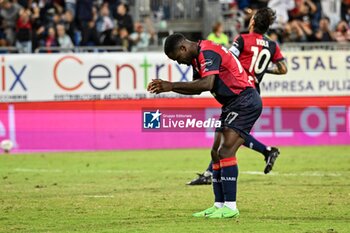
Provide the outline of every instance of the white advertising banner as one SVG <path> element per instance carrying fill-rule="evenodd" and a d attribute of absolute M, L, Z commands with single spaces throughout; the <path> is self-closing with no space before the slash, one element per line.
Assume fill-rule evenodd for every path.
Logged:
<path fill-rule="evenodd" d="M 81 54 L 51 54 L 1 55 L 0 80 L 0 102 L 51 101 L 96 100 L 109 99 L 142 98 L 189 97 L 172 93 L 157 95 L 147 93 L 146 88 L 148 83 L 154 78 L 160 78 L 171 81 L 192 81 L 192 68 L 170 61 L 162 52 L 156 53 L 115 53 Z M 280 76 L 266 75 L 261 86 L 262 96 L 284 97 L 303 96 L 350 96 L 350 54 L 346 51 L 311 51 L 307 52 L 289 52 L 284 53 L 287 61 L 289 70 L 287 75 Z M 196 97 L 208 97 L 211 93 L 205 93 Z"/>
<path fill-rule="evenodd" d="M 309 51 L 287 52 L 283 53 L 287 62 L 288 68 L 288 73 L 285 75 L 276 75 L 266 74 L 260 86 L 261 90 L 262 96 L 271 97 L 318 96 L 350 96 L 350 51 L 319 51 Z"/>

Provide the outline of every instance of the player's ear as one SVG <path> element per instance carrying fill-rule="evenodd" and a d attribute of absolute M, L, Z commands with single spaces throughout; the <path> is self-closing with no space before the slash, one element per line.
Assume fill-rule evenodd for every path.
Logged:
<path fill-rule="evenodd" d="M 182 52 L 186 52 L 187 50 L 186 46 L 184 45 L 180 45 L 179 50 Z"/>

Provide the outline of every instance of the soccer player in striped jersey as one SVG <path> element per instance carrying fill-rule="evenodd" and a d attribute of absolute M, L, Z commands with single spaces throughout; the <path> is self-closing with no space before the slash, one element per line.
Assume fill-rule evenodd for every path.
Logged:
<path fill-rule="evenodd" d="M 268 73 L 281 75 L 287 73 L 287 67 L 283 56 L 277 43 L 269 39 L 265 34 L 275 19 L 275 12 L 269 8 L 261 8 L 252 17 L 249 24 L 249 33 L 239 35 L 235 38 L 232 46 L 229 50 L 239 59 L 248 76 L 250 82 L 254 84 L 256 89 L 260 94 L 260 84 L 265 73 Z M 266 164 L 264 170 L 265 174 L 269 173 L 272 169 L 277 158 L 280 152 L 276 147 L 268 147 L 254 138 L 253 136 L 249 135 L 245 138 L 244 146 L 248 147 L 263 154 L 265 159 Z M 209 184 L 211 183 L 212 163 L 210 163 L 206 171 L 197 178 L 186 184 L 192 185 Z M 273 65 L 269 67 L 271 61 Z"/>
<path fill-rule="evenodd" d="M 213 163 L 213 177 L 214 205 L 202 211 L 192 214 L 196 217 L 221 218 L 226 218 L 237 217 L 239 214 L 236 204 L 238 169 L 236 156 L 236 152 L 244 142 L 245 138 L 249 133 L 254 124 L 261 114 L 262 106 L 261 98 L 255 88 L 253 83 L 249 82 L 247 74 L 236 57 L 224 47 L 207 40 L 201 40 L 197 42 L 190 41 L 180 34 L 172 34 L 165 40 L 164 51 L 169 58 L 181 64 L 192 65 L 194 72 L 197 76 L 196 80 L 189 82 L 170 82 L 158 79 L 152 81 L 148 86 L 148 91 L 155 94 L 172 91 L 177 93 L 190 95 L 197 94 L 206 91 L 210 91 L 214 97 L 222 106 L 222 112 L 220 116 L 221 126 L 216 128 L 214 142 L 211 151 L 211 156 Z"/>

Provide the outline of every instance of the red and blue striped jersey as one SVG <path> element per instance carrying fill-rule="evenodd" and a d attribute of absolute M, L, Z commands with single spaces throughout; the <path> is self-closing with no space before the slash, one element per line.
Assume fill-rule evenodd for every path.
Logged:
<path fill-rule="evenodd" d="M 244 90 L 249 87 L 254 87 L 253 83 L 248 82 L 248 77 L 241 64 L 239 61 L 229 50 L 222 46 L 207 40 L 202 40 L 198 42 L 199 50 L 199 54 L 192 62 L 194 78 L 203 78 L 210 75 L 216 75 L 214 86 L 211 92 L 218 102 L 224 105 L 232 101 L 232 99 L 236 97 Z"/>

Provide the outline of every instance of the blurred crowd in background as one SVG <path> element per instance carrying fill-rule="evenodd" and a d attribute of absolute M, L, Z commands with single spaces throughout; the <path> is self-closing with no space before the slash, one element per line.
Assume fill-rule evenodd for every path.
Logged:
<path fill-rule="evenodd" d="M 140 22 L 134 22 L 133 17 L 129 14 L 127 2 L 123 2 L 116 0 L 97 1 L 89 0 L 3 0 L 1 4 L 0 15 L 0 46 L 16 46 L 20 52 L 29 53 L 40 47 L 59 47 L 68 49 L 78 45 L 81 46 L 120 46 L 124 48 L 128 51 L 134 50 L 140 47 L 146 47 L 150 44 L 155 31 L 144 31 L 143 26 Z"/>
<path fill-rule="evenodd" d="M 269 7 L 275 10 L 276 14 L 276 21 L 271 27 L 268 33 L 272 39 L 281 43 L 290 42 L 350 42 L 350 0 L 254 0 L 235 0 L 237 1 L 227 1 L 225 8 L 231 11 L 237 12 L 233 17 L 237 17 L 239 30 L 242 26 L 247 27 L 250 17 L 254 14 L 255 10 L 264 7 Z"/>
<path fill-rule="evenodd" d="M 157 38 L 157 30 L 152 21 L 159 15 L 156 11 L 152 17 L 145 18 L 136 22 L 129 10 L 130 1 L 114 0 L 2 0 L 0 11 L 0 46 L 15 46 L 21 53 L 30 53 L 39 47 L 57 47 L 69 49 L 75 46 L 120 46 L 126 51 L 146 50 L 149 45 L 159 45 Z M 262 7 L 270 7 L 276 11 L 277 20 L 269 32 L 269 36 L 280 43 L 293 42 L 350 42 L 350 0 L 337 0 L 341 7 L 336 7 L 333 0 L 221 0 L 222 16 L 221 22 L 213 22 L 213 32 L 209 35 L 202 36 L 228 46 L 232 41 L 234 34 L 246 31 L 250 17 L 254 14 L 255 10 Z M 227 20 L 233 21 L 234 32 L 225 30 L 223 22 Z M 161 9 L 165 1 L 155 1 L 149 0 L 152 5 L 152 9 Z M 162 14 L 163 20 L 167 20 L 167 14 Z"/>

